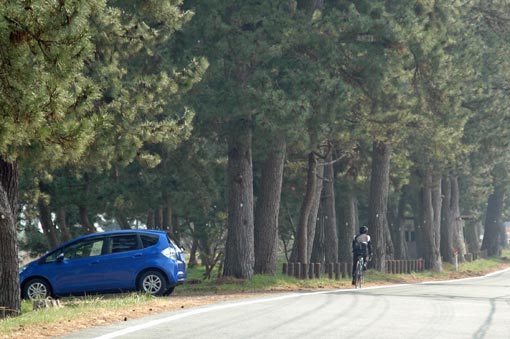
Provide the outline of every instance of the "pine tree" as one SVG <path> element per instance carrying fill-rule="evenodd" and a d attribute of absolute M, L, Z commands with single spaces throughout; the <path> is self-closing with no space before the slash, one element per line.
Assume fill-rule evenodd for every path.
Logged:
<path fill-rule="evenodd" d="M 10 260 L 2 261 L 0 303 L 18 313 L 20 308 L 17 269 L 16 225 L 19 164 L 32 167 L 37 175 L 68 163 L 72 164 L 88 186 L 88 174 L 111 168 L 112 164 L 123 167 L 135 159 L 150 167 L 160 162 L 158 156 L 151 153 L 147 145 L 164 143 L 169 147 L 173 147 L 189 135 L 192 113 L 174 118 L 171 101 L 198 80 L 206 65 L 198 60 L 181 69 L 171 68 L 162 57 L 165 44 L 171 34 L 190 18 L 191 13 L 179 11 L 180 2 L 168 1 L 112 1 L 109 7 L 103 0 L 85 2 L 78 1 L 51 3 L 38 0 L 26 5 L 7 3 L 0 8 L 1 43 L 3 47 L 0 104 L 2 108 L 0 142 L 2 213 L 0 244 Z M 79 208 L 83 225 L 89 224 L 86 202 L 80 200 Z M 91 224 L 87 231 L 94 232 Z"/>
<path fill-rule="evenodd" d="M 79 158 L 94 136 L 91 120 L 86 114 L 90 103 L 97 93 L 94 85 L 83 74 L 86 59 L 90 57 L 93 50 L 88 21 L 93 12 L 102 10 L 105 4 L 101 1 L 77 2 L 51 2 L 37 1 L 26 5 L 4 1 L 0 7 L 0 44 L 3 50 L 1 57 L 0 105 L 1 109 L 0 130 L 0 221 L 0 245 L 4 259 L 0 264 L 0 303 L 16 314 L 20 312 L 20 299 L 16 231 L 18 205 L 19 163 L 30 163 L 36 167 L 54 164 Z"/>

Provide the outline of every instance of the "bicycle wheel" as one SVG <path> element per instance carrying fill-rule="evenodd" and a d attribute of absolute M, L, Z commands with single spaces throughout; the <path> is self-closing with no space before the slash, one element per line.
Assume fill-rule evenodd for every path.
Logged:
<path fill-rule="evenodd" d="M 358 260 L 356 268 L 355 283 L 355 287 L 358 288 L 362 288 L 363 282 L 363 267 L 362 260 Z"/>

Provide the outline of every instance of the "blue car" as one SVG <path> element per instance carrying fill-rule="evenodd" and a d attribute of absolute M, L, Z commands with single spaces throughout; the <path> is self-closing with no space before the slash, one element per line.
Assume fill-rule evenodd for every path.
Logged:
<path fill-rule="evenodd" d="M 35 300 L 51 296 L 56 298 L 61 296 L 132 291 L 140 291 L 158 296 L 171 294 L 176 286 L 182 284 L 186 281 L 186 268 L 184 251 L 170 237 L 165 231 L 149 230 L 118 230 L 87 235 L 72 240 L 50 251 L 39 259 L 28 264 L 20 269 L 20 279 L 22 298 Z"/>

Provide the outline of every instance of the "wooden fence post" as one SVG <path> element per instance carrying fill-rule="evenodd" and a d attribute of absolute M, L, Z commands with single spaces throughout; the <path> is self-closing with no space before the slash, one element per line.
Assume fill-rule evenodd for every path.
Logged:
<path fill-rule="evenodd" d="M 309 264 L 305 263 L 301 263 L 301 279 L 308 279 L 308 274 Z"/>
<path fill-rule="evenodd" d="M 316 263 L 315 268 L 315 278 L 320 279 L 321 271 L 321 263 Z"/>
<path fill-rule="evenodd" d="M 334 263 L 328 263 L 327 266 L 327 270 L 326 268 L 328 276 L 329 279 L 333 279 L 334 269 Z"/>
<path fill-rule="evenodd" d="M 348 277 L 348 279 L 352 278 L 352 263 L 348 262 L 350 263 L 345 263 L 344 268 L 345 266 L 345 271 L 343 272 L 345 272 L 343 277 Z"/>

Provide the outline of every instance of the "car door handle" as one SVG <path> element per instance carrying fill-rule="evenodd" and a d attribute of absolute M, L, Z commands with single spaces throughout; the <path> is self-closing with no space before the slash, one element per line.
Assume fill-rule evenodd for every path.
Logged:
<path fill-rule="evenodd" d="M 99 261 L 93 261 L 89 263 L 92 265 L 94 265 L 99 263 Z"/>
<path fill-rule="evenodd" d="M 136 253 L 138 254 L 134 254 L 132 257 L 134 258 L 143 256 L 142 255 L 141 253 Z"/>

